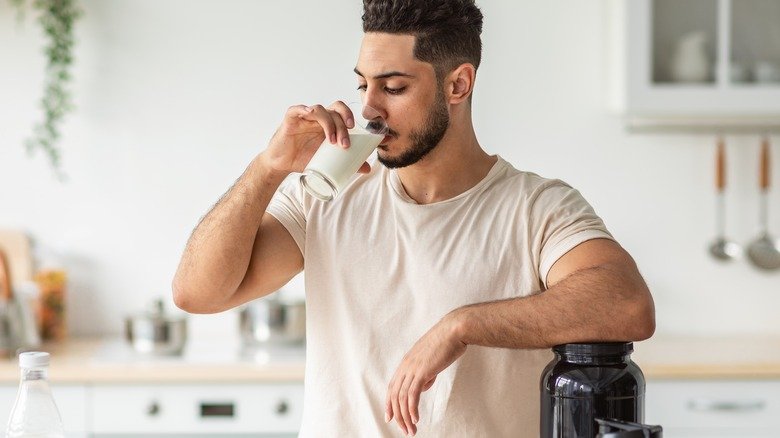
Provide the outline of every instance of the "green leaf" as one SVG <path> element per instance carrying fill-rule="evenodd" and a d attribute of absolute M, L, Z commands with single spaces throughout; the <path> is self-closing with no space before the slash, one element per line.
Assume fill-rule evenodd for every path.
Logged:
<path fill-rule="evenodd" d="M 55 174 L 60 181 L 65 181 L 65 176 L 61 168 L 61 152 L 59 148 L 60 128 L 66 114 L 74 108 L 69 90 L 67 86 L 72 78 L 69 68 L 73 61 L 73 48 L 75 44 L 73 29 L 76 21 L 83 13 L 78 0 L 32 0 L 32 7 L 40 13 L 38 21 L 48 39 L 43 51 L 47 59 L 44 93 L 40 101 L 43 112 L 43 121 L 34 125 L 31 137 L 24 141 L 24 145 L 30 155 L 38 151 L 45 153 Z M 9 0 L 21 13 L 24 7 L 25 0 Z"/>

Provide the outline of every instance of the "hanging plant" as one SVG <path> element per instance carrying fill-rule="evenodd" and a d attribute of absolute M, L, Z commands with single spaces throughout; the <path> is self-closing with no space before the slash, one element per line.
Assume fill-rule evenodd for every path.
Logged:
<path fill-rule="evenodd" d="M 43 120 L 34 125 L 32 135 L 24 142 L 29 154 L 39 150 L 48 156 L 52 168 L 60 179 L 65 178 L 61 166 L 61 152 L 59 148 L 59 141 L 61 136 L 60 127 L 65 115 L 73 109 L 71 95 L 67 87 L 68 83 L 71 79 L 70 68 L 73 61 L 74 33 L 74 23 L 83 14 L 76 0 L 32 0 L 32 7 L 40 14 L 38 20 L 48 40 L 44 51 L 47 57 L 44 91 L 41 103 Z M 21 15 L 26 0 L 9 0 L 18 7 Z"/>

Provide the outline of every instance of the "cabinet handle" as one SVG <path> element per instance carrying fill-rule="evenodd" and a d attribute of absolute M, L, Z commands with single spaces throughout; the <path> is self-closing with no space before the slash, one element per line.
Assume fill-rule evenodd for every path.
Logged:
<path fill-rule="evenodd" d="M 766 406 L 766 400 L 722 400 L 700 399 L 690 400 L 688 404 L 688 408 L 693 411 L 727 412 L 750 412 L 763 410 Z"/>
<path fill-rule="evenodd" d="M 153 417 L 159 415 L 161 409 L 159 404 L 157 401 L 153 401 L 147 408 L 147 415 Z"/>
<path fill-rule="evenodd" d="M 284 400 L 278 402 L 275 408 L 276 414 L 279 415 L 283 415 L 287 414 L 289 410 L 289 406 L 287 402 Z"/>
<path fill-rule="evenodd" d="M 235 413 L 235 405 L 231 402 L 226 403 L 200 403 L 200 415 L 202 418 L 213 417 L 230 418 L 234 417 Z"/>

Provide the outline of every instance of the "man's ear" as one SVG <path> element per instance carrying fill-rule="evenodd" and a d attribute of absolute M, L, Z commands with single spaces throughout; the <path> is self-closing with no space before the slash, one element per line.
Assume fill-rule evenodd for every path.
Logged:
<path fill-rule="evenodd" d="M 448 102 L 451 104 L 458 104 L 467 100 L 473 91 L 476 71 L 473 65 L 469 63 L 464 63 L 455 68 L 447 77 Z"/>

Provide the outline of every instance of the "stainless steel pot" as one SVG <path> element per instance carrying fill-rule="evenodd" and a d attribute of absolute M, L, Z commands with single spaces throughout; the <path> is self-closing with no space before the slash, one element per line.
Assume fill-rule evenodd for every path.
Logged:
<path fill-rule="evenodd" d="M 170 315 L 165 313 L 163 300 L 155 300 L 151 310 L 140 314 L 128 316 L 125 320 L 125 335 L 127 340 L 135 350 L 141 353 L 157 355 L 181 355 L 187 340 L 187 321 L 185 315 Z"/>
<path fill-rule="evenodd" d="M 280 299 L 272 296 L 254 300 L 243 307 L 240 312 L 240 334 L 243 345 L 249 347 L 269 345 L 287 345 L 301 344 L 305 342 L 305 302 L 301 300 Z"/>

